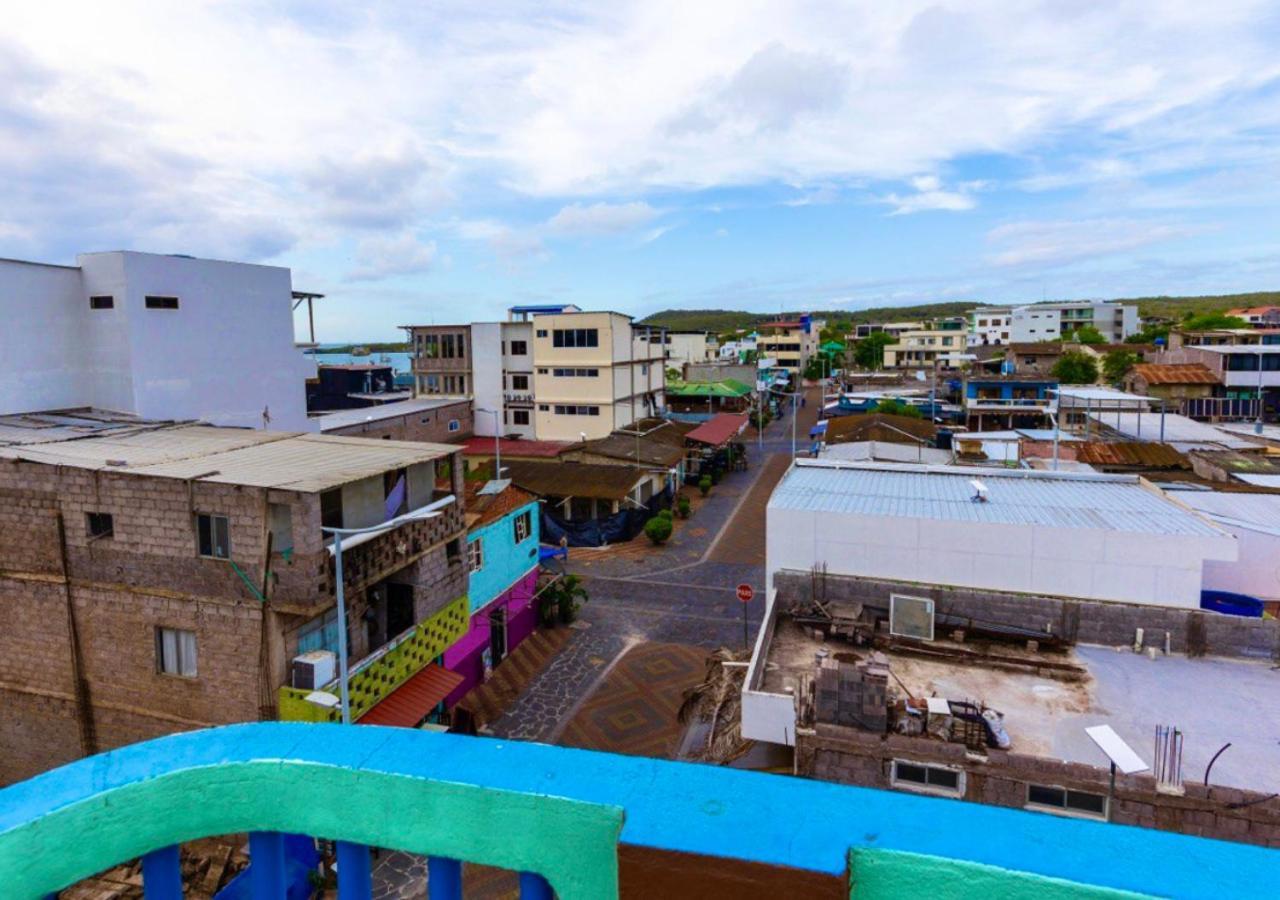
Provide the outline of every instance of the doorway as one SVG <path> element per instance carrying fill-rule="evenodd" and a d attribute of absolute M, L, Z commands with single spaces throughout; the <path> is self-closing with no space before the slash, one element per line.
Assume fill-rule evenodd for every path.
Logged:
<path fill-rule="evenodd" d="M 394 583 L 387 583 L 386 588 L 386 634 L 389 641 L 415 625 L 414 616 L 413 587 L 409 585 Z"/>
<path fill-rule="evenodd" d="M 489 647 L 491 663 L 491 667 L 495 668 L 505 657 L 507 653 L 507 610 L 504 606 L 490 612 L 488 617 L 489 625 Z"/>

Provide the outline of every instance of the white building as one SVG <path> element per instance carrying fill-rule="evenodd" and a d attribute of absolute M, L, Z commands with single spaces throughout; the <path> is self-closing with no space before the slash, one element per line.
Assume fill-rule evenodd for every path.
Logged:
<path fill-rule="evenodd" d="M 825 563 L 830 573 L 1065 597 L 1198 608 L 1205 560 L 1236 560 L 1236 541 L 1230 534 L 1136 476 L 919 466 L 798 460 L 776 488 L 767 507 L 766 562 L 769 582 L 778 570 L 808 571 Z M 977 478 L 987 499 L 975 500 Z"/>
<path fill-rule="evenodd" d="M 1138 307 L 1110 301 L 1105 302 L 1081 301 L 1077 302 L 1043 303 L 1014 307 L 1011 312 L 1009 341 L 1016 343 L 1032 343 L 1041 341 L 1069 339 L 1075 330 L 1088 326 L 1096 328 L 1108 343 L 1118 343 L 1139 330 Z"/>
<path fill-rule="evenodd" d="M 1205 562 L 1204 589 L 1243 593 L 1270 602 L 1280 601 L 1280 494 L 1204 491 L 1180 491 L 1176 497 L 1235 535 L 1239 543 L 1239 559 L 1234 562 Z"/>
<path fill-rule="evenodd" d="M 968 342 L 969 346 L 1006 345 L 1011 341 L 1012 308 L 991 306 L 974 309 L 969 312 L 969 329 Z"/>
<path fill-rule="evenodd" d="M 294 344 L 291 274 L 287 268 L 126 251 L 80 254 L 75 267 L 0 259 L 0 356 L 0 415 L 91 406 L 156 419 L 199 419 L 216 425 L 298 430 L 315 430 L 306 415 L 305 380 L 316 368 Z"/>
<path fill-rule="evenodd" d="M 721 360 L 740 361 L 744 358 L 744 354 L 756 352 L 758 336 L 756 333 L 751 333 L 734 340 L 725 342 L 719 345 L 718 354 Z"/>
<path fill-rule="evenodd" d="M 719 346 L 716 336 L 705 331 L 666 331 L 665 336 L 667 365 L 678 370 L 686 363 L 701 363 L 716 359 Z"/>

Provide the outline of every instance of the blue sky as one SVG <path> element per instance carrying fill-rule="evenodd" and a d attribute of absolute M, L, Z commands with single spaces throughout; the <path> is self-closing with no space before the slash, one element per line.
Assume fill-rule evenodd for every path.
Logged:
<path fill-rule="evenodd" d="M 993 301 L 1242 291 L 1280 288 L 1280 19 L 1274 2 L 816 3 L 301 3 L 65 4 L 53 0 L 9 10 L 0 59 L 0 255 L 69 263 L 77 251 L 129 248 L 289 265 L 296 288 L 327 293 L 316 314 L 321 340 L 394 340 L 397 324 L 495 319 L 513 302 L 560 300 L 643 315 L 661 308 L 848 309 L 952 299 Z"/>

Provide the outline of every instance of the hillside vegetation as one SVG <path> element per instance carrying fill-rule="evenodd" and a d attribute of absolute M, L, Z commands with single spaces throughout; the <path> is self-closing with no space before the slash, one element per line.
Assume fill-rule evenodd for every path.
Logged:
<path fill-rule="evenodd" d="M 1162 317 L 1178 320 L 1190 315 L 1219 312 L 1236 307 L 1280 305 L 1280 290 L 1238 294 L 1172 297 L 1166 296 L 1120 298 L 1120 302 L 1137 303 L 1141 317 Z M 702 330 L 719 333 L 750 327 L 778 315 L 744 311 L 708 309 L 690 310 L 673 309 L 656 312 L 642 320 L 641 324 L 659 325 L 678 330 Z M 879 307 L 861 310 L 811 310 L 813 316 L 833 322 L 907 321 L 962 315 L 970 309 L 984 304 L 979 299 L 907 306 Z M 799 310 L 782 314 L 786 316 L 799 315 Z"/>

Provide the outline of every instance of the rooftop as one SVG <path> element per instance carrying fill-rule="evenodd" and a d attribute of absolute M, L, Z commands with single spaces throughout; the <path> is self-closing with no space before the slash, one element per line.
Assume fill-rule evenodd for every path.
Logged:
<path fill-rule="evenodd" d="M 473 529 L 482 527 L 500 519 L 507 514 L 536 501 L 535 495 L 513 484 L 507 483 L 497 492 L 480 493 L 491 482 L 473 480 L 467 482 L 465 509 L 468 528 Z"/>
<path fill-rule="evenodd" d="M 1181 451 L 1192 449 L 1242 449 L 1257 448 L 1258 444 L 1216 427 L 1178 414 L 1155 412 L 1108 412 L 1091 412 L 1090 418 L 1115 432 L 1132 439 L 1160 440 L 1172 444 Z"/>
<path fill-rule="evenodd" d="M 1214 520 L 1229 525 L 1237 525 L 1273 534 L 1280 534 L 1280 493 L 1254 493 L 1207 491 L 1190 491 L 1178 494 L 1180 500 Z"/>
<path fill-rule="evenodd" d="M 635 434 L 626 434 L 614 432 L 605 437 L 574 446 L 572 450 L 652 466 L 670 467 L 677 465 L 684 456 L 684 452 L 681 446 Z"/>
<path fill-rule="evenodd" d="M 397 401 L 370 407 L 332 412 L 318 417 L 321 432 L 345 428 L 360 424 L 376 422 L 404 415 L 424 412 L 444 407 L 469 403 L 465 400 L 456 398 L 417 398 Z"/>
<path fill-rule="evenodd" d="M 542 497 L 577 497 L 607 500 L 623 500 L 647 473 L 628 466 L 534 461 L 515 461 L 508 464 L 504 461 L 505 474 L 516 485 Z"/>
<path fill-rule="evenodd" d="M 975 471 L 967 467 L 833 462 L 822 460 L 798 460 L 777 486 L 768 505 L 769 509 L 786 509 L 847 514 L 983 523 L 1098 529 L 1153 534 L 1221 536 L 1220 530 L 1132 475 L 1105 475 L 1088 473 L 985 469 L 979 475 L 987 490 L 988 502 L 973 502 Z"/>
<path fill-rule="evenodd" d="M 442 458 L 458 450 L 448 445 L 222 427 L 184 423 L 153 423 L 126 429 L 108 429 L 86 436 L 64 435 L 37 443 L 30 441 L 0 445 L 0 458 L 129 474 L 305 492 L 316 492 L 407 466 Z"/>
<path fill-rule="evenodd" d="M 493 456 L 495 452 L 495 444 L 499 453 L 510 458 L 554 458 L 570 447 L 579 446 L 575 443 L 510 439 L 500 439 L 496 441 L 491 437 L 476 437 L 468 438 L 462 445 L 465 456 Z"/>
<path fill-rule="evenodd" d="M 1131 371 L 1134 375 L 1141 378 L 1149 385 L 1212 385 L 1222 383 L 1217 375 L 1202 364 L 1136 364 Z"/>
<path fill-rule="evenodd" d="M 685 439 L 714 446 L 719 446 L 741 433 L 748 423 L 748 416 L 724 413 L 719 413 L 708 421 L 689 431 Z"/>
<path fill-rule="evenodd" d="M 1191 464 L 1187 457 L 1168 444 L 1153 442 L 1112 442 L 1080 441 L 1071 445 L 1077 460 L 1084 463 L 1098 465 L 1116 465 L 1155 468 L 1168 468 L 1191 469 Z"/>

